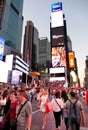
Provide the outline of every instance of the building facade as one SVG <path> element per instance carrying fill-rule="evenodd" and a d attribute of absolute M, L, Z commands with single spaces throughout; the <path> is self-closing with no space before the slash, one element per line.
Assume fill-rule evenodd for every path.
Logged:
<path fill-rule="evenodd" d="M 46 68 L 49 69 L 51 64 L 51 45 L 47 37 L 42 37 L 40 38 L 39 39 L 39 53 L 38 62 L 39 70 L 41 73 L 45 73 L 46 72 Z"/>
<path fill-rule="evenodd" d="M 22 34 L 23 18 L 22 14 L 23 8 L 23 0 L 0 0 L 0 35 L 4 38 L 6 42 L 5 43 L 6 45 L 15 49 L 19 52 L 21 51 L 21 46 Z"/>
<path fill-rule="evenodd" d="M 88 90 L 88 56 L 86 56 L 85 65 L 85 80 L 84 78 L 85 84 L 84 83 L 85 88 L 87 88 Z"/>
<path fill-rule="evenodd" d="M 38 31 L 34 26 L 33 22 L 31 21 L 27 21 L 27 25 L 25 27 L 24 41 L 23 48 L 23 58 L 26 63 L 29 64 L 30 68 L 30 71 L 35 71 L 37 69 L 38 57 L 38 43 L 39 35 Z"/>

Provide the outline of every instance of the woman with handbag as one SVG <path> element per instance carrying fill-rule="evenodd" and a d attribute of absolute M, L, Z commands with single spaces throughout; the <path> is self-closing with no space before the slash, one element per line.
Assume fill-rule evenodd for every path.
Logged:
<path fill-rule="evenodd" d="M 60 91 L 56 91 L 55 96 L 54 100 L 53 98 L 51 102 L 52 105 L 53 113 L 55 121 L 55 123 L 57 130 L 60 130 L 61 122 L 61 110 L 63 107 L 63 103 L 61 99 L 60 98 Z"/>
<path fill-rule="evenodd" d="M 48 100 L 48 94 L 47 90 L 45 90 L 42 88 L 40 92 L 40 97 L 39 102 L 40 100 L 40 111 L 42 112 L 42 116 L 43 120 L 42 130 L 44 130 L 46 125 L 46 103 Z"/>

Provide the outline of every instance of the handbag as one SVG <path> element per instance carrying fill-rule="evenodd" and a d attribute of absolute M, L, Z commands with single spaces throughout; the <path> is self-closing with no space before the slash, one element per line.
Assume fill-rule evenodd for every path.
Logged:
<path fill-rule="evenodd" d="M 1 121 L 0 122 L 0 130 L 4 130 L 2 129 L 4 128 L 7 121 L 7 117 L 10 112 L 11 108 L 6 115 L 7 116 L 3 116 Z"/>
<path fill-rule="evenodd" d="M 52 106 L 50 101 L 47 101 L 45 105 L 46 109 L 46 112 L 48 112 L 52 111 Z"/>
<path fill-rule="evenodd" d="M 11 128 L 15 127 L 16 130 L 17 124 L 17 118 L 15 118 L 10 121 L 10 126 Z"/>
<path fill-rule="evenodd" d="M 15 118 L 10 121 L 10 127 L 15 129 L 16 130 L 17 128 L 17 118 L 21 111 L 24 105 L 25 105 L 27 101 L 27 99 L 23 105 L 22 104 L 17 114 L 16 118 Z"/>

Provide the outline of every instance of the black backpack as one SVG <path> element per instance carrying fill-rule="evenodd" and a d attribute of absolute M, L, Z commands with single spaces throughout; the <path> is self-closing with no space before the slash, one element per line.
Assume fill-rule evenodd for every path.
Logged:
<path fill-rule="evenodd" d="M 68 117 L 71 122 L 73 122 L 80 123 L 81 119 L 79 109 L 78 111 L 77 101 L 79 100 L 76 100 L 73 104 L 71 100 L 69 100 L 70 102 L 70 106 L 69 113 Z"/>

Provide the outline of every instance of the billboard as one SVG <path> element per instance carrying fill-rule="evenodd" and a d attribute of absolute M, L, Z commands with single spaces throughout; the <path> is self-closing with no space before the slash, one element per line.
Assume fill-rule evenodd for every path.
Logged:
<path fill-rule="evenodd" d="M 58 46 L 64 45 L 64 25 L 63 27 L 51 28 L 51 37 L 52 45 L 53 47 Z"/>
<path fill-rule="evenodd" d="M 49 72 L 50 70 L 50 81 L 60 81 L 65 80 L 65 67 L 59 67 L 57 68 L 50 68 Z"/>
<path fill-rule="evenodd" d="M 56 47 L 52 47 L 52 67 L 55 67 L 66 66 L 66 54 L 65 47 L 63 46 L 58 46 Z"/>
<path fill-rule="evenodd" d="M 8 68 L 5 62 L 4 62 L 0 60 L 0 82 L 7 83 L 8 75 Z"/>
<path fill-rule="evenodd" d="M 62 9 L 62 2 L 59 2 L 51 4 L 51 12 L 61 11 Z"/>
<path fill-rule="evenodd" d="M 61 11 L 57 12 L 55 12 L 51 13 L 51 19 L 52 23 L 51 21 L 51 26 L 52 28 L 59 27 L 64 25 L 63 18 L 63 12 Z"/>
<path fill-rule="evenodd" d="M 50 68 L 50 74 L 59 73 L 65 73 L 65 68 L 63 67 L 59 67 L 57 68 Z"/>
<path fill-rule="evenodd" d="M 75 68 L 75 56 L 73 51 L 72 51 L 68 53 L 68 58 L 69 64 L 69 68 Z"/>
<path fill-rule="evenodd" d="M 52 28 L 59 27 L 64 25 L 63 18 L 62 4 L 62 2 L 57 2 L 59 3 L 55 3 L 51 5 L 51 26 Z"/>
<path fill-rule="evenodd" d="M 11 84 L 18 85 L 20 81 L 20 76 L 17 72 L 13 71 L 12 70 L 12 75 Z"/>
<path fill-rule="evenodd" d="M 5 41 L 0 35 L 0 60 L 2 60 L 3 56 L 4 49 Z"/>

